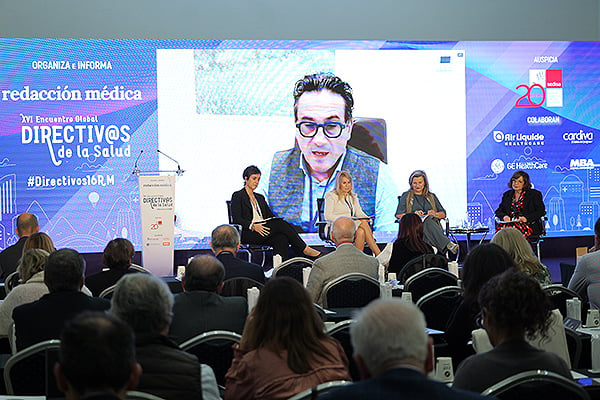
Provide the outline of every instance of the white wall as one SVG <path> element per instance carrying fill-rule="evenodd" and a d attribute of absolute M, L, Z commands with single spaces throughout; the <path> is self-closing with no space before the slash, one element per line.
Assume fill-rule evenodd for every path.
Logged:
<path fill-rule="evenodd" d="M 598 0 L 379 0 L 161 0 L 0 0 L 0 37 L 79 37 L 102 38 L 183 38 L 206 39 L 382 39 L 405 40 L 599 40 L 600 13 Z"/>

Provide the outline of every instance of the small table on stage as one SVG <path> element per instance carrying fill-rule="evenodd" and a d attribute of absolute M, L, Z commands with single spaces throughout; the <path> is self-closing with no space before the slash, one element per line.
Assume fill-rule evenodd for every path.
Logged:
<path fill-rule="evenodd" d="M 467 254 L 470 250 L 471 236 L 473 234 L 482 234 L 481 238 L 478 243 L 481 244 L 487 235 L 489 231 L 489 227 L 484 226 L 482 227 L 449 227 L 449 231 L 456 241 L 454 235 L 459 234 L 465 234 L 467 239 L 466 242 Z"/>

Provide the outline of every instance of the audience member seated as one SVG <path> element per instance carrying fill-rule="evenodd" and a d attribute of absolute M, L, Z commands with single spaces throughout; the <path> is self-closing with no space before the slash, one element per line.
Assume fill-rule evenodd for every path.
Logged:
<path fill-rule="evenodd" d="M 547 267 L 539 261 L 533 252 L 531 246 L 520 231 L 512 227 L 507 227 L 496 232 L 491 242 L 500 246 L 512 257 L 517 268 L 521 271 L 531 276 L 538 281 L 540 285 L 545 286 L 552 284 L 551 276 Z"/>
<path fill-rule="evenodd" d="M 85 266 L 85 260 L 77 251 L 70 249 L 61 249 L 49 255 L 45 265 L 44 281 L 50 292 L 34 302 L 16 307 L 13 312 L 13 318 L 15 325 L 17 350 L 19 350 L 45 340 L 58 339 L 65 322 L 85 310 L 96 311 L 102 311 L 109 308 L 110 303 L 103 299 L 90 297 L 80 291 L 83 285 Z"/>
<path fill-rule="evenodd" d="M 457 304 L 449 319 L 445 332 L 445 337 L 454 365 L 458 365 L 462 360 L 473 353 L 473 348 L 466 343 L 471 340 L 471 332 L 478 327 L 475 320 L 480 308 L 477 299 L 481 288 L 490 278 L 516 266 L 507 252 L 497 245 L 493 244 L 484 244 L 476 247 L 468 254 L 462 269 L 462 281 L 463 293 L 461 301 Z"/>
<path fill-rule="evenodd" d="M 37 218 L 34 214 L 28 213 L 22 213 L 17 218 L 17 225 L 16 232 L 20 239 L 14 244 L 0 252 L 0 268 L 1 278 L 4 280 L 9 275 L 17 269 L 18 263 L 23 253 L 23 249 L 25 242 L 30 235 L 39 231 L 39 226 Z"/>
<path fill-rule="evenodd" d="M 237 277 L 246 277 L 254 280 L 260 283 L 265 283 L 265 277 L 262 267 L 256 264 L 244 261 L 236 257 L 237 252 L 240 246 L 240 236 L 238 231 L 232 225 L 220 225 L 212 231 L 210 247 L 215 255 L 224 266 L 225 270 L 225 280 Z"/>
<path fill-rule="evenodd" d="M 65 393 L 67 400 L 109 400 L 126 399 L 126 390 L 132 390 L 136 387 L 141 371 L 141 367 L 136 361 L 135 355 L 134 338 L 131 328 L 115 317 L 105 313 L 84 313 L 67 323 L 61 335 L 61 347 L 59 355 L 59 360 L 54 369 L 59 389 Z"/>
<path fill-rule="evenodd" d="M 87 277 L 85 281 L 86 285 L 91 291 L 94 296 L 99 296 L 103 290 L 116 284 L 123 275 L 137 271 L 129 270 L 134 254 L 134 249 L 133 245 L 129 240 L 122 238 L 117 238 L 108 242 L 103 252 L 103 264 L 107 266 L 108 270 L 102 271 Z"/>
<path fill-rule="evenodd" d="M 434 369 L 432 340 L 426 335 L 424 315 L 412 304 L 403 302 L 397 299 L 376 300 L 367 306 L 355 318 L 350 328 L 351 339 L 354 351 L 354 357 L 360 370 L 363 381 L 331 390 L 318 398 L 323 400 L 352 399 L 404 399 L 411 400 L 434 399 L 484 399 L 480 395 L 459 390 L 450 389 L 445 384 L 431 380 L 425 376 Z"/>
<path fill-rule="evenodd" d="M 142 373 L 137 390 L 167 399 L 188 400 L 194 399 L 215 400 L 220 399 L 214 374 L 210 367 L 199 363 L 197 357 L 181 350 L 174 342 L 167 338 L 172 313 L 173 297 L 166 283 L 151 274 L 129 274 L 122 277 L 117 284 L 111 302 L 111 313 L 122 319 L 130 325 L 135 334 L 137 359 L 142 367 Z"/>
<path fill-rule="evenodd" d="M 325 333 L 323 323 L 304 288 L 294 279 L 287 277 L 270 279 L 262 290 L 257 303 L 247 320 L 240 344 L 234 344 L 234 360 L 226 376 L 225 400 L 265 399 L 284 399 L 324 382 L 339 380 L 350 380 L 348 369 L 348 361 L 340 344 Z"/>
<path fill-rule="evenodd" d="M 195 256 L 187 265 L 182 282 L 184 293 L 180 293 L 175 296 L 172 320 L 169 333 L 170 337 L 179 344 L 202 333 L 214 330 L 224 330 L 236 332 L 241 334 L 246 320 L 248 306 L 245 297 L 223 297 L 218 294 L 223 286 L 224 267 L 217 258 L 207 255 Z"/>
<path fill-rule="evenodd" d="M 315 260 L 308 279 L 307 289 L 313 302 L 323 305 L 322 292 L 325 285 L 329 282 L 338 277 L 348 273 L 363 273 L 377 279 L 379 263 L 375 257 L 367 255 L 353 245 L 355 232 L 355 225 L 353 220 L 348 217 L 338 217 L 333 224 L 331 234 L 332 239 L 337 247 L 335 251 Z"/>
<path fill-rule="evenodd" d="M 23 247 L 23 255 L 27 250 L 34 249 L 40 249 L 44 250 L 50 254 L 57 250 L 56 249 L 52 240 L 50 236 L 43 232 L 37 232 L 32 234 L 27 238 Z"/>
<path fill-rule="evenodd" d="M 487 352 L 471 356 L 461 363 L 456 372 L 453 387 L 474 391 L 481 392 L 498 382 L 515 374 L 531 370 L 547 370 L 571 379 L 569 367 L 557 354 L 538 349 L 526 342 L 525 337 L 532 338 L 537 334 L 547 337 L 551 321 L 552 305 L 536 280 L 526 274 L 514 269 L 512 269 L 490 279 L 482 288 L 479 295 L 479 301 L 483 325 L 494 348 Z"/>
<path fill-rule="evenodd" d="M 399 273 L 407 262 L 415 258 L 424 254 L 434 254 L 433 248 L 423 240 L 423 224 L 420 217 L 413 213 L 405 213 L 399 221 L 399 232 L 397 240 L 393 244 L 392 254 L 389 263 L 388 272 Z"/>
<path fill-rule="evenodd" d="M 0 337 L 7 337 L 9 328 L 13 322 L 12 315 L 14 308 L 20 305 L 30 303 L 39 299 L 44 295 L 48 293 L 48 288 L 44 282 L 44 268 L 46 260 L 50 254 L 46 251 L 41 249 L 32 249 L 26 251 L 21 259 L 17 269 L 23 283 L 15 287 L 0 304 Z"/>
<path fill-rule="evenodd" d="M 600 309 L 600 267 L 600 251 L 597 250 L 580 257 L 577 261 L 576 267 L 568 285 L 568 288 L 573 290 L 578 293 L 581 297 L 589 303 L 590 308 L 595 309 Z M 596 222 L 594 227 L 596 248 L 600 242 L 600 217 Z"/>

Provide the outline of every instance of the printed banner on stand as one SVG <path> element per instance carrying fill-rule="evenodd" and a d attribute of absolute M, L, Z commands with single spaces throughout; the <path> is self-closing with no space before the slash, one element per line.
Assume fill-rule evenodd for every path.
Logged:
<path fill-rule="evenodd" d="M 142 230 L 142 247 L 143 266 L 158 276 L 173 276 L 174 238 L 174 216 L 175 176 L 139 176 L 140 208 Z"/>

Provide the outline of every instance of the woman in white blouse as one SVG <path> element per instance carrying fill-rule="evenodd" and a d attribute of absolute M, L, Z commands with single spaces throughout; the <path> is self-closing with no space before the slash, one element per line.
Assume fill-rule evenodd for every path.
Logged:
<path fill-rule="evenodd" d="M 332 224 L 335 219 L 341 216 L 352 217 L 355 221 L 356 226 L 355 241 L 355 246 L 360 250 L 364 249 L 365 241 L 376 257 L 381 252 L 374 238 L 373 233 L 369 224 L 370 217 L 365 214 L 360 205 L 357 195 L 352 190 L 352 177 L 347 171 L 341 171 L 336 178 L 336 188 L 326 194 L 325 199 L 324 214 L 327 221 Z"/>

